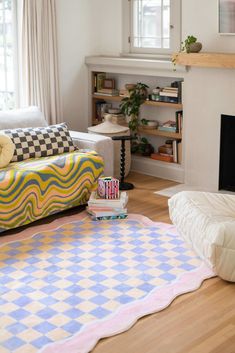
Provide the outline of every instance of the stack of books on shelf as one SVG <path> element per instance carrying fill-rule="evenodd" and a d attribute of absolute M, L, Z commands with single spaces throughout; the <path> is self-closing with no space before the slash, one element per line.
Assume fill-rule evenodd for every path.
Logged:
<path fill-rule="evenodd" d="M 126 192 L 121 192 L 118 199 L 109 199 L 101 198 L 98 194 L 97 192 L 92 192 L 92 193 L 88 202 L 87 212 L 91 215 L 92 220 L 102 220 L 119 219 L 123 219 L 127 217 L 127 210 L 126 206 L 128 201 L 128 196 Z"/>
<path fill-rule="evenodd" d="M 174 134 L 177 130 L 176 121 L 172 121 L 170 120 L 166 122 L 159 126 L 158 129 L 159 131 L 174 132 Z"/>
<path fill-rule="evenodd" d="M 168 140 L 164 143 L 166 144 L 161 146 L 158 148 L 158 153 L 155 153 L 151 154 L 151 158 L 154 159 L 166 162 L 173 163 L 177 163 L 181 164 L 182 158 L 182 146 L 181 141 L 173 140 Z"/>
<path fill-rule="evenodd" d="M 94 91 L 94 95 L 112 96 L 119 96 L 119 90 L 114 88 L 101 88 L 95 92 Z"/>
<path fill-rule="evenodd" d="M 95 103 L 96 119 L 98 122 L 102 122 L 104 117 L 104 116 L 112 106 L 110 103 L 105 103 L 107 102 L 100 100 L 102 101 L 98 101 Z"/>
<path fill-rule="evenodd" d="M 178 88 L 174 87 L 166 87 L 162 89 L 159 94 L 160 96 L 160 100 L 164 102 L 177 103 L 178 103 Z"/>

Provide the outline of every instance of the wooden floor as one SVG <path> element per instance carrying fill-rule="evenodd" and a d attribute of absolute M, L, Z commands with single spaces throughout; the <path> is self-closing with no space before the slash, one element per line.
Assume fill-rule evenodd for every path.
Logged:
<path fill-rule="evenodd" d="M 171 306 L 161 312 L 155 314 L 139 320 L 135 326 L 128 331 L 117 336 L 101 340 L 93 351 L 93 353 L 235 353 L 235 284 L 230 284 L 217 278 L 206 280 L 200 289 L 193 293 L 181 296 L 174 301 Z M 129 193 L 130 200 L 128 204 L 128 211 L 131 213 L 137 213 L 145 215 L 153 220 L 166 222 L 170 222 L 168 213 L 167 198 L 154 194 L 155 191 L 172 186 L 176 183 L 134 173 L 132 173 L 128 179 L 135 184 L 135 189 Z"/>

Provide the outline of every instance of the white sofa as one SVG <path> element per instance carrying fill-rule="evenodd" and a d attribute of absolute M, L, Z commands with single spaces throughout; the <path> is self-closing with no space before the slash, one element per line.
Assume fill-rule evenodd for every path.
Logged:
<path fill-rule="evenodd" d="M 111 138 L 109 137 L 98 135 L 91 135 L 91 134 L 74 131 L 70 131 L 71 136 L 73 139 L 75 144 L 81 149 L 88 149 L 96 151 L 103 159 L 105 164 L 104 171 L 105 176 L 112 176 L 114 167 L 114 153 L 113 142 Z M 20 128 L 33 127 L 41 127 L 48 126 L 43 114 L 38 107 L 33 106 L 23 109 L 19 109 L 10 111 L 6 111 L 0 112 L 0 130 Z"/>
<path fill-rule="evenodd" d="M 169 200 L 169 207 L 170 217 L 174 225 L 176 226 L 179 233 L 194 249 L 199 256 L 207 262 L 207 264 L 213 268 L 217 275 L 226 280 L 235 282 L 235 196 L 231 195 L 205 192 L 179 192 Z"/>

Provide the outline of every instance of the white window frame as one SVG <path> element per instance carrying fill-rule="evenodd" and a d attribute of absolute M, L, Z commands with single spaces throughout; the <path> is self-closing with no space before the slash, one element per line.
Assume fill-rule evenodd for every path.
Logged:
<path fill-rule="evenodd" d="M 13 5 L 12 4 L 13 8 L 13 57 L 14 77 L 14 108 L 18 107 L 19 103 L 19 91 L 18 86 L 19 82 L 18 71 L 19 73 L 18 66 L 18 46 L 17 27 L 17 0 L 11 0 Z M 6 106 L 3 108 L 7 110 L 9 108 Z"/>
<path fill-rule="evenodd" d="M 169 55 L 180 50 L 181 40 L 181 0 L 170 0 L 171 12 L 171 17 L 170 21 L 171 29 L 171 34 L 170 41 L 171 45 L 169 49 L 159 48 L 138 48 L 133 46 L 133 37 L 132 33 L 133 19 L 133 0 L 123 0 L 122 4 L 123 8 L 122 14 L 123 16 L 123 54 L 126 55 Z"/>

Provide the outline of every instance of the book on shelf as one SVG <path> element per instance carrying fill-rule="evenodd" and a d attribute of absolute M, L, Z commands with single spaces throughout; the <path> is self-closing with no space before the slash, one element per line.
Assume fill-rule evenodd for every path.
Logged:
<path fill-rule="evenodd" d="M 172 155 L 173 153 L 173 149 L 172 147 L 168 147 L 164 145 L 163 146 L 159 146 L 158 151 L 160 154 L 165 154 Z"/>
<path fill-rule="evenodd" d="M 178 98 L 178 91 L 166 91 L 162 90 L 164 91 L 160 91 L 159 96 L 160 94 L 160 97 L 164 96 L 165 97 L 171 97 Z"/>
<path fill-rule="evenodd" d="M 173 161 L 174 163 L 178 163 L 178 152 L 177 141 L 175 140 L 173 140 Z"/>
<path fill-rule="evenodd" d="M 157 160 L 165 162 L 172 163 L 173 161 L 173 156 L 169 155 L 165 155 L 158 153 L 153 153 L 152 155 L 151 153 L 151 158 Z"/>
<path fill-rule="evenodd" d="M 94 88 L 94 93 L 98 91 L 98 90 L 102 88 L 104 80 L 106 77 L 106 73 L 102 72 L 98 73 L 98 72 L 94 74 L 93 82 Z"/>
<path fill-rule="evenodd" d="M 115 96 L 119 96 L 119 91 L 118 90 L 111 93 L 109 93 L 101 91 L 94 92 L 94 95 L 97 96 L 102 96 L 100 95 L 105 96 L 111 96 L 109 97 Z"/>
<path fill-rule="evenodd" d="M 172 132 L 176 132 L 176 123 L 177 122 L 173 121 L 170 120 L 166 122 L 159 126 L 158 129 L 160 131 Z"/>
<path fill-rule="evenodd" d="M 183 112 L 181 109 L 180 111 L 176 111 L 175 115 L 176 119 L 176 130 L 179 134 L 180 133 L 182 132 L 183 124 Z"/>
<path fill-rule="evenodd" d="M 178 150 L 178 163 L 181 164 L 182 164 L 182 142 L 178 142 L 178 146 L 177 144 Z"/>

